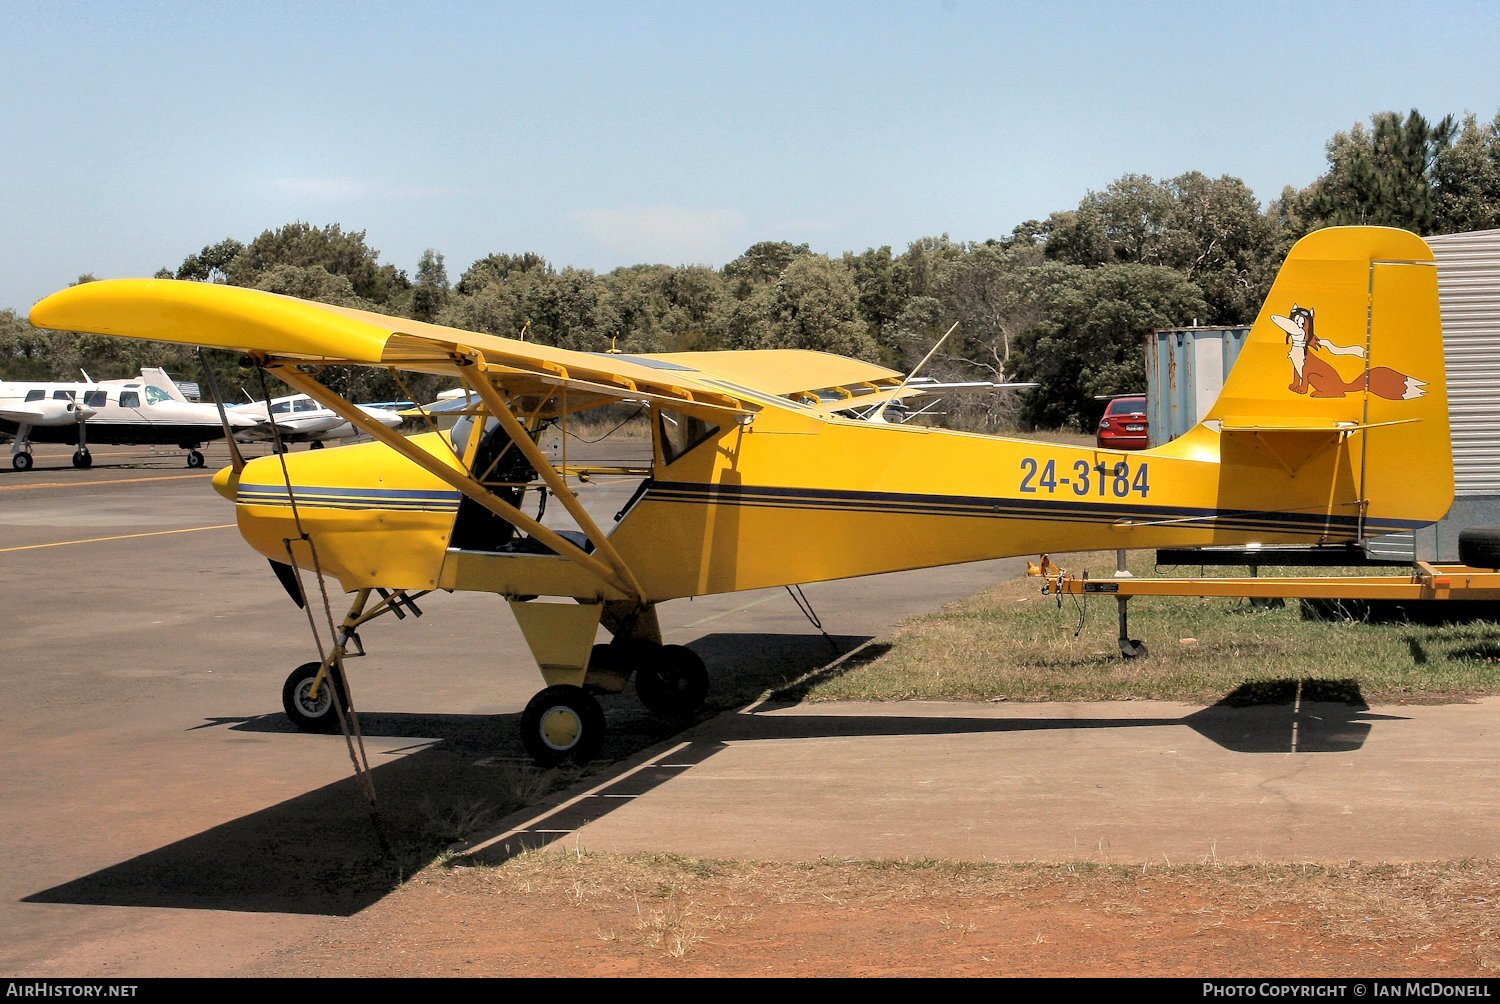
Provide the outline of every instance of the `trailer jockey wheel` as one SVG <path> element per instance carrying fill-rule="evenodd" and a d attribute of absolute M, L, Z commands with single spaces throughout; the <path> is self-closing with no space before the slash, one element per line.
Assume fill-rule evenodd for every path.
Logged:
<path fill-rule="evenodd" d="M 637 655 L 638 661 L 634 675 L 636 692 L 643 705 L 655 715 L 666 718 L 683 717 L 696 712 L 706 699 L 709 689 L 709 678 L 705 663 L 692 650 L 680 645 L 666 645 Z"/>
<path fill-rule="evenodd" d="M 564 763 L 584 764 L 593 759 L 602 748 L 605 734 L 605 720 L 603 711 L 597 700 L 580 687 L 569 685 L 553 685 L 536 694 L 521 715 L 521 739 L 526 752 L 538 766 L 549 767 Z"/>

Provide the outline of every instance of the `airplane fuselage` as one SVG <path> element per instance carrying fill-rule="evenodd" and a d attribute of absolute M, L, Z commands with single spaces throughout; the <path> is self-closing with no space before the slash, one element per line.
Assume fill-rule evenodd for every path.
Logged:
<path fill-rule="evenodd" d="M 749 427 L 730 425 L 667 462 L 658 434 L 654 477 L 609 537 L 651 601 L 825 580 L 1047 551 L 1353 540 L 1364 534 L 1408 530 L 1416 521 L 1361 513 L 1352 453 L 1332 440 L 1303 465 L 1304 499 L 1279 471 L 1276 455 L 1205 428 L 1156 450 L 1126 452 L 766 411 Z M 346 588 L 476 588 L 511 595 L 535 593 L 618 600 L 607 587 L 558 555 L 485 549 L 481 540 L 450 547 L 461 493 L 382 444 L 370 443 L 327 454 L 287 458 L 302 527 L 318 541 L 320 563 Z M 248 463 L 234 490 L 242 532 L 258 551 L 285 562 L 286 539 L 298 537 L 279 463 L 265 459 Z M 412 437 L 412 445 L 457 464 L 445 441 L 432 434 Z M 215 482 L 228 495 L 231 479 L 227 470 Z M 1231 465 L 1220 463 L 1226 449 L 1236 454 Z"/>

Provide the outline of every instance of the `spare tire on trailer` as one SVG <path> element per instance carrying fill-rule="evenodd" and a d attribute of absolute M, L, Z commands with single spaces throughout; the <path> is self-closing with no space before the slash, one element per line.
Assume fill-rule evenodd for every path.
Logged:
<path fill-rule="evenodd" d="M 1500 569 L 1500 527 L 1467 528 L 1460 532 L 1458 540 L 1458 552 L 1461 563 L 1475 568 Z"/>

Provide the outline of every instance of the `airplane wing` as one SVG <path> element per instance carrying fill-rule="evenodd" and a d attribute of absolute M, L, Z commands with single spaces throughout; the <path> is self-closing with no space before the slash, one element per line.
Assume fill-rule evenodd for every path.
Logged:
<path fill-rule="evenodd" d="M 677 406 L 689 405 L 744 414 L 762 407 L 788 403 L 669 359 L 579 352 L 230 286 L 165 279 L 123 279 L 82 284 L 51 295 L 33 307 L 33 323 L 58 330 L 84 331 L 236 350 L 295 366 L 303 364 L 379 366 L 472 379 L 478 375 L 513 398 L 537 404 L 543 417 L 626 397 Z"/>

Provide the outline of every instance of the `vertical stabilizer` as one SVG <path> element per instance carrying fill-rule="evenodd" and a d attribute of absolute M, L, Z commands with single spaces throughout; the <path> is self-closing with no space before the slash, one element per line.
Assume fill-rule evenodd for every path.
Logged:
<path fill-rule="evenodd" d="M 1215 405 L 1205 418 L 1227 437 L 1290 438 L 1334 430 L 1349 451 L 1350 468 L 1367 518 L 1434 521 L 1445 515 L 1453 497 L 1453 475 L 1436 267 L 1431 249 L 1415 234 L 1387 228 L 1343 227 L 1318 231 L 1302 239 L 1291 250 Z"/>

